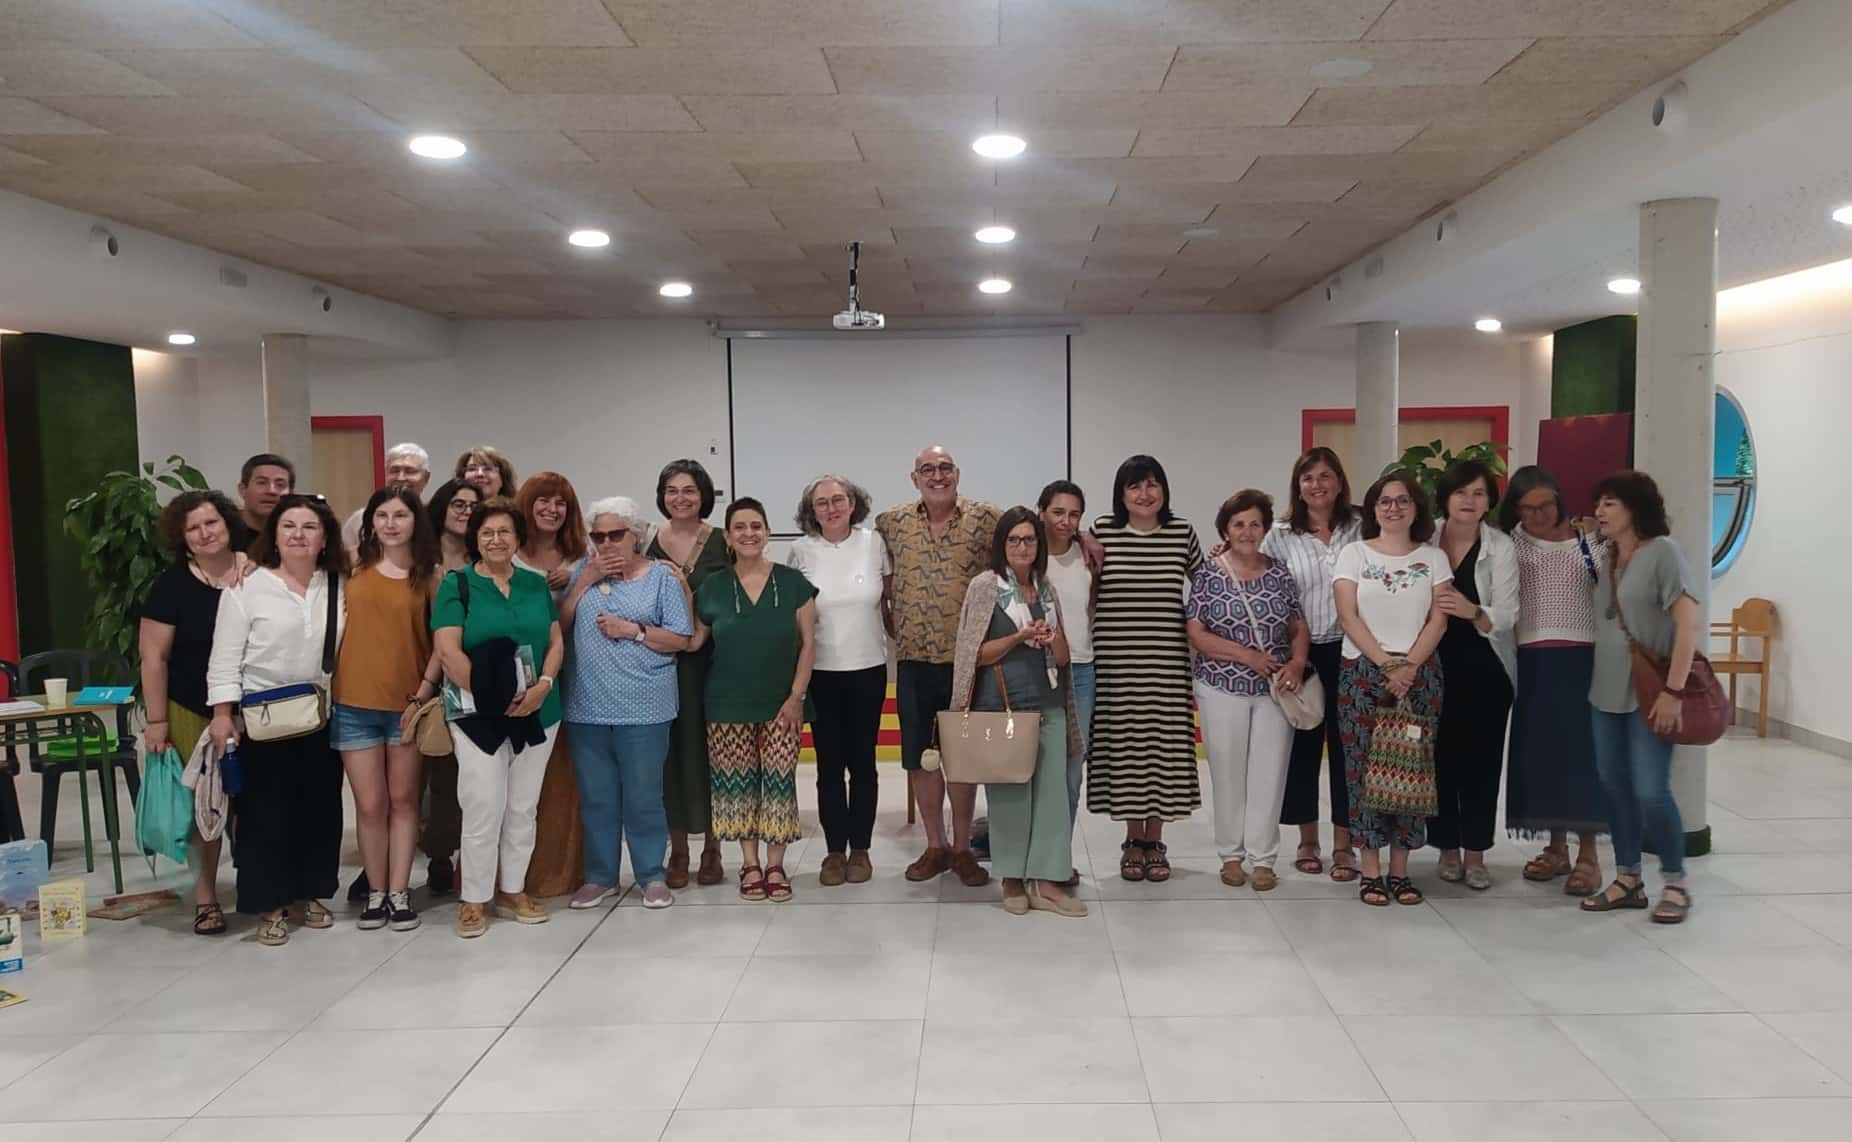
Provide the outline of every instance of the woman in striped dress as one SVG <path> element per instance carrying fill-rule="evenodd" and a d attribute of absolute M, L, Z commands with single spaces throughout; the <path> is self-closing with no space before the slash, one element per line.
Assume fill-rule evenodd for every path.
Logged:
<path fill-rule="evenodd" d="M 1171 513 L 1168 481 L 1162 466 L 1151 456 L 1137 455 L 1122 463 L 1115 477 L 1113 513 L 1096 521 L 1093 531 L 1105 551 L 1093 627 L 1097 693 L 1088 763 L 1088 809 L 1127 823 L 1120 870 L 1124 880 L 1168 881 L 1171 871 L 1162 837 L 1163 823 L 1188 818 L 1201 804 L 1193 730 L 1191 655 L 1184 620 L 1185 587 L 1204 558 L 1193 526 Z"/>

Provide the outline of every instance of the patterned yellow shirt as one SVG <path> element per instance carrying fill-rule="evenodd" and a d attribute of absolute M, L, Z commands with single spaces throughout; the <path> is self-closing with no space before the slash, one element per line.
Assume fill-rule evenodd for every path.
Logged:
<path fill-rule="evenodd" d="M 959 497 L 943 534 L 935 539 L 930 529 L 923 499 L 891 509 L 877 517 L 876 529 L 889 549 L 892 565 L 891 608 L 895 629 L 896 658 L 946 664 L 953 660 L 960 612 L 969 581 L 988 566 L 990 550 L 1000 513 L 994 505 Z"/>

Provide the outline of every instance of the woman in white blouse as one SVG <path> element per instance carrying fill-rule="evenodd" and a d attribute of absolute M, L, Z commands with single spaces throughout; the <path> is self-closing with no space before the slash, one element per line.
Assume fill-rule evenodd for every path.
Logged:
<path fill-rule="evenodd" d="M 1343 631 L 1337 613 L 1332 574 L 1340 552 L 1360 537 L 1361 517 L 1350 501 L 1351 489 L 1338 455 L 1323 445 L 1308 450 L 1294 463 L 1290 480 L 1288 516 L 1268 533 L 1260 552 L 1286 567 L 1294 579 L 1310 638 L 1309 666 L 1318 676 L 1326 695 L 1326 716 L 1322 726 L 1295 732 L 1279 823 L 1299 826 L 1300 834 L 1294 867 L 1302 873 L 1317 875 L 1324 869 L 1320 859 L 1318 778 L 1321 759 L 1327 756 L 1332 828 L 1331 879 L 1341 882 L 1354 881 L 1358 875 L 1350 833 L 1345 777 L 1345 745 L 1340 734 L 1337 701 Z"/>
<path fill-rule="evenodd" d="M 1437 480 L 1435 497 L 1444 519 L 1436 541 L 1448 560 L 1453 579 L 1435 593 L 1447 621 L 1438 651 L 1448 683 L 1444 692 L 1435 750 L 1439 813 L 1429 821 L 1429 843 L 1440 850 L 1438 877 L 1480 891 L 1492 886 L 1484 855 L 1494 843 L 1504 744 L 1516 677 L 1515 629 L 1519 604 L 1519 573 L 1512 539 L 1486 520 L 1498 500 L 1492 472 L 1485 464 L 1470 459 L 1450 466 Z"/>
<path fill-rule="evenodd" d="M 279 500 L 251 554 L 259 566 L 242 584 L 222 590 L 207 673 L 208 699 L 215 711 L 208 732 L 219 754 L 236 747 L 243 762 L 244 786 L 238 798 L 237 911 L 260 916 L 258 943 L 277 947 L 287 942 L 290 908 L 300 905 L 299 922 L 307 928 L 329 928 L 334 918 L 320 900 L 337 892 L 343 824 L 342 765 L 326 726 L 302 737 L 264 742 L 240 736 L 233 712 L 248 695 L 307 682 L 328 689 L 333 643 L 338 640 L 345 609 L 341 582 L 348 568 L 337 520 L 321 496 L 289 495 Z M 327 628 L 332 614 L 336 629 L 331 639 Z"/>
<path fill-rule="evenodd" d="M 1334 569 L 1334 593 L 1345 636 L 1339 686 L 1340 726 L 1347 744 L 1346 775 L 1351 831 L 1361 846 L 1360 900 L 1371 906 L 1420 905 L 1425 897 L 1407 876 L 1409 852 L 1426 844 L 1426 816 L 1379 811 L 1364 803 L 1364 773 L 1380 704 L 1404 702 L 1414 716 L 1436 717 L 1442 700 L 1442 668 L 1436 653 L 1447 619 L 1438 601 L 1439 588 L 1453 578 L 1445 554 L 1427 542 L 1435 530 L 1425 493 L 1413 476 L 1394 473 L 1378 479 L 1364 496 L 1362 539 L 1343 550 Z M 1389 877 L 1381 876 L 1380 848 L 1390 848 Z"/>
<path fill-rule="evenodd" d="M 884 578 L 892 569 L 884 542 L 875 530 L 857 526 L 871 514 L 871 498 L 861 487 L 841 477 L 828 474 L 812 482 L 801 495 L 795 517 L 804 535 L 793 544 L 787 561 L 817 588 L 816 657 L 809 684 L 819 815 L 827 846 L 818 879 L 823 887 L 866 882 L 873 872 L 869 852 L 877 808 L 876 747 L 887 682 L 887 646 L 881 608 Z"/>

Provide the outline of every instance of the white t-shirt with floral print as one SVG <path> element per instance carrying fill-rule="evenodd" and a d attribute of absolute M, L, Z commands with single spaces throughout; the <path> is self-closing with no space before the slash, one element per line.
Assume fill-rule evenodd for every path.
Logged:
<path fill-rule="evenodd" d="M 1453 579 L 1448 557 L 1437 547 L 1425 544 L 1402 556 L 1383 555 L 1361 540 L 1342 549 L 1333 572 L 1333 582 L 1346 581 L 1357 583 L 1357 603 L 1359 615 L 1385 651 L 1406 652 L 1413 648 L 1430 612 L 1435 587 Z M 1358 658 L 1363 654 L 1347 635 L 1342 650 L 1344 658 Z"/>

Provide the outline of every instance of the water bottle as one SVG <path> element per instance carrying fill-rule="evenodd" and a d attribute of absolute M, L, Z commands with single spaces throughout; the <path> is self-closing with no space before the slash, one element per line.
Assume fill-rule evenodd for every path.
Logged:
<path fill-rule="evenodd" d="M 228 797 L 234 797 L 241 794 L 244 783 L 244 769 L 235 738 L 227 743 L 227 747 L 219 762 L 221 787 Z"/>

